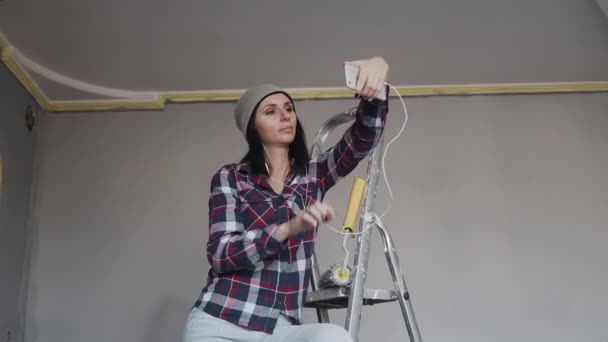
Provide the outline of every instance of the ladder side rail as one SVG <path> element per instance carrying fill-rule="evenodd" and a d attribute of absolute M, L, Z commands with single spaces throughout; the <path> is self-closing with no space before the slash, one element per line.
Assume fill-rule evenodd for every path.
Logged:
<path fill-rule="evenodd" d="M 371 246 L 371 235 L 372 231 L 371 226 L 374 225 L 374 216 L 379 175 L 380 165 L 380 160 L 382 152 L 384 140 L 382 136 L 379 141 L 372 151 L 368 161 L 367 174 L 367 185 L 364 198 L 363 215 L 360 219 L 359 227 L 363 233 L 358 235 L 357 247 L 356 249 L 352 277 L 353 277 L 350 294 L 345 325 L 345 329 L 349 332 L 354 342 L 358 342 L 358 337 L 365 290 L 365 286 L 370 248 Z"/>
<path fill-rule="evenodd" d="M 420 342 L 422 341 L 419 329 L 415 317 L 410 295 L 407 289 L 404 276 L 401 270 L 397 253 L 391 236 L 388 230 L 379 217 L 375 216 L 375 225 L 381 235 L 384 245 L 384 251 L 387 259 L 390 272 L 394 283 L 395 289 L 398 295 L 398 298 L 408 333 L 411 342 Z"/>

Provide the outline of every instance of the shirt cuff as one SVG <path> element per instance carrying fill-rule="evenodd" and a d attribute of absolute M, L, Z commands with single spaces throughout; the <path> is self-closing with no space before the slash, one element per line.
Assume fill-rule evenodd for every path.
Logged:
<path fill-rule="evenodd" d="M 364 100 L 364 102 L 368 102 L 374 104 L 378 106 L 385 104 L 388 105 L 388 101 L 390 94 L 390 88 L 387 84 L 385 87 L 386 100 L 382 100 L 374 97 L 366 100 Z"/>
<path fill-rule="evenodd" d="M 361 100 L 360 107 L 360 112 L 369 117 L 381 117 L 388 112 L 388 100 L 381 100 L 375 98 L 371 100 Z"/>

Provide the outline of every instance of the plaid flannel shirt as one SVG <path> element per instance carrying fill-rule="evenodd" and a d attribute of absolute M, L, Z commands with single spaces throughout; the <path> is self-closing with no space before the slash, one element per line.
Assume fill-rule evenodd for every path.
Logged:
<path fill-rule="evenodd" d="M 305 174 L 289 173 L 281 194 L 275 194 L 265 178 L 252 174 L 248 164 L 229 164 L 221 168 L 212 178 L 209 205 L 209 239 L 207 245 L 207 258 L 211 265 L 207 283 L 194 305 L 209 314 L 246 328 L 272 334 L 279 314 L 284 314 L 293 324 L 301 324 L 302 309 L 311 276 L 311 261 L 316 233 L 311 230 L 301 233 L 282 242 L 277 239 L 278 226 L 294 217 L 313 201 L 321 200 L 326 192 L 343 177 L 350 173 L 368 154 L 378 142 L 382 134 L 388 110 L 388 101 L 378 103 L 361 100 L 354 122 L 338 143 L 310 163 Z"/>

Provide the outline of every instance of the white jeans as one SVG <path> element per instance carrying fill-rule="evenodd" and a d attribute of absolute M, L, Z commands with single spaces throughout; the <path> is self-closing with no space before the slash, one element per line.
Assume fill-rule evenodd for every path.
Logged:
<path fill-rule="evenodd" d="M 270 342 L 283 341 L 306 342 L 353 342 L 348 332 L 341 327 L 333 324 L 317 324 L 293 325 L 284 317 L 280 315 L 276 326 L 272 335 L 257 331 L 247 329 L 208 314 L 197 308 L 193 308 L 189 315 L 184 329 L 183 338 L 183 342 Z"/>

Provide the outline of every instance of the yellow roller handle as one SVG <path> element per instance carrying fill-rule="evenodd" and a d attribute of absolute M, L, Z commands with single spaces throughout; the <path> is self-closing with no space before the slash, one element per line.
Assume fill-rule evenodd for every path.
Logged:
<path fill-rule="evenodd" d="M 351 230 L 349 231 L 354 232 L 354 228 L 357 220 L 366 185 L 366 180 L 361 178 L 355 178 L 350 195 L 348 204 L 343 225 L 339 232 L 345 233 L 346 230 Z"/>

